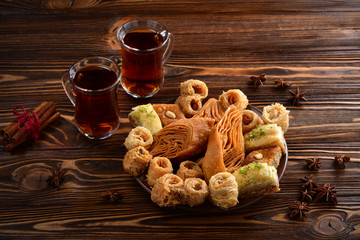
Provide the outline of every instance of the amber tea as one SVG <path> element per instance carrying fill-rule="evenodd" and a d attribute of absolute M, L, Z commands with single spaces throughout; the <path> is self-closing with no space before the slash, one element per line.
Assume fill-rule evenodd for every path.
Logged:
<path fill-rule="evenodd" d="M 121 83 L 125 91 L 132 96 L 140 98 L 153 96 L 160 89 L 164 81 L 163 68 L 164 63 L 171 52 L 173 45 L 173 37 L 161 24 L 150 20 L 135 20 L 124 24 L 118 31 L 118 38 L 121 44 L 122 54 L 122 64 Z"/>
<path fill-rule="evenodd" d="M 95 94 L 91 93 L 94 90 L 106 89 L 112 85 L 117 81 L 116 73 L 107 68 L 96 66 L 88 66 L 82 68 L 77 72 L 73 81 L 75 85 L 81 88 L 89 90 L 90 91 L 80 91 L 75 88 L 76 102 L 75 120 L 76 120 L 78 128 L 83 132 L 91 136 L 97 137 L 106 136 L 119 126 L 119 117 L 116 93 L 117 88 L 115 87 L 103 92 L 100 92 Z"/>

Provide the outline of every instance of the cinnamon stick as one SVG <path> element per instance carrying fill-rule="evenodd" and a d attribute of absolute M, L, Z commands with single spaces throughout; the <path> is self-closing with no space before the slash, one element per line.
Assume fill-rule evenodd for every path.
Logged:
<path fill-rule="evenodd" d="M 0 135 L 2 138 L 2 142 L 6 150 L 10 151 L 20 144 L 27 140 L 28 136 L 27 131 L 21 130 L 18 129 L 17 122 L 14 122 L 6 126 L 0 131 Z M 39 131 L 43 130 L 47 126 L 60 117 L 60 113 L 56 111 L 56 105 L 52 101 L 48 102 L 43 102 L 36 108 L 35 108 L 34 112 L 38 117 L 40 126 Z M 20 123 L 20 127 L 22 127 L 23 123 Z M 29 113 L 33 116 L 34 117 L 33 113 Z"/>
<path fill-rule="evenodd" d="M 60 118 L 60 114 L 61 113 L 57 112 L 56 113 L 52 115 L 47 119 L 46 119 L 41 123 L 40 127 L 40 131 L 47 127 L 49 125 L 56 120 Z M 14 149 L 14 148 L 27 140 L 27 135 L 22 135 L 21 138 L 17 139 L 17 141 L 13 142 L 9 143 L 11 144 L 6 145 L 5 149 L 8 151 L 10 151 Z"/>

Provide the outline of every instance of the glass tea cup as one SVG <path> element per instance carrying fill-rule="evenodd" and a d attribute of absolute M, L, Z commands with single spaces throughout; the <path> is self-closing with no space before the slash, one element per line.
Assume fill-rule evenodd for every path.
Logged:
<path fill-rule="evenodd" d="M 155 21 L 143 19 L 126 22 L 117 32 L 117 38 L 121 46 L 122 57 L 121 80 L 121 84 L 124 90 L 130 95 L 136 98 L 147 98 L 153 96 L 159 91 L 163 84 L 164 80 L 163 66 L 173 50 L 174 42 L 174 36 L 161 24 Z"/>
<path fill-rule="evenodd" d="M 120 78 L 120 70 L 116 63 L 110 59 L 102 57 L 89 57 L 81 60 L 72 65 L 69 71 L 65 72 L 62 77 L 62 85 L 69 99 L 75 107 L 75 122 L 78 129 L 82 134 L 91 139 L 104 139 L 110 137 L 118 128 L 120 124 L 119 113 L 117 98 L 117 89 Z"/>

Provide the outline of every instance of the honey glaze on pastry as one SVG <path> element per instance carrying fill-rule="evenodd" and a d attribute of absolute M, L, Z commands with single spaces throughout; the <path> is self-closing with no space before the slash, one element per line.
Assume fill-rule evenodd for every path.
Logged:
<path fill-rule="evenodd" d="M 257 162 L 266 163 L 270 166 L 275 166 L 273 167 L 277 168 L 280 162 L 280 160 L 282 156 L 282 151 L 280 147 L 278 146 L 274 146 L 276 147 L 272 147 L 263 149 L 255 150 L 251 152 L 247 155 L 245 159 L 240 166 L 244 166 L 249 164 L 253 162 Z"/>
<path fill-rule="evenodd" d="M 208 118 L 193 118 L 189 119 L 185 119 L 179 120 L 166 126 L 153 136 L 154 137 L 154 141 L 150 149 L 150 153 L 154 156 L 160 156 L 169 158 L 174 163 L 178 163 L 184 160 L 191 159 L 196 156 L 205 151 L 211 129 L 214 124 L 215 120 Z"/>
<path fill-rule="evenodd" d="M 275 146 L 279 146 L 284 154 L 286 151 L 285 143 L 284 134 L 279 126 L 275 124 L 267 124 L 265 125 L 259 125 L 250 132 L 244 134 L 246 152 L 250 152 L 254 150 L 271 147 Z"/>
<path fill-rule="evenodd" d="M 244 133 L 250 132 L 253 129 L 258 125 L 263 124 L 263 120 L 253 111 L 249 110 L 243 110 L 241 112 L 243 116 L 243 122 L 242 126 L 243 132 Z"/>
<path fill-rule="evenodd" d="M 187 178 L 184 183 L 184 192 L 183 190 L 184 203 L 190 206 L 191 207 L 195 206 L 200 205 L 205 202 L 206 199 L 209 193 L 208 187 L 205 181 L 199 178 Z"/>
<path fill-rule="evenodd" d="M 195 118 L 202 117 L 214 118 L 216 123 L 220 121 L 224 114 L 224 110 L 218 100 L 214 98 L 210 98 L 197 113 L 195 113 L 193 117 Z"/>
<path fill-rule="evenodd" d="M 221 172 L 216 174 L 211 177 L 209 183 L 210 201 L 215 205 L 218 207 L 225 209 L 235 206 L 238 202 L 238 185 L 236 181 L 234 176 L 230 173 L 226 172 Z"/>
<path fill-rule="evenodd" d="M 146 174 L 147 181 L 150 186 L 154 186 L 155 183 L 157 179 L 166 174 L 171 173 L 173 172 L 173 168 L 171 163 L 169 159 L 165 157 L 154 157 L 154 158 L 150 160 L 150 162 L 147 175 Z"/>
<path fill-rule="evenodd" d="M 192 161 L 184 161 L 180 163 L 179 168 L 176 174 L 184 180 L 188 178 L 202 178 L 203 176 L 203 172 L 199 165 L 196 163 Z"/>
<path fill-rule="evenodd" d="M 242 115 L 238 109 L 232 104 L 226 111 L 220 122 L 215 125 L 210 134 L 206 152 L 201 164 L 204 174 L 205 180 L 208 182 L 211 176 L 219 172 L 233 172 L 240 166 L 245 156 L 244 139 L 242 133 Z"/>
<path fill-rule="evenodd" d="M 202 108 L 202 104 L 201 99 L 199 95 L 182 95 L 178 97 L 175 103 L 175 104 L 179 105 L 179 106 L 186 117 L 192 117 Z"/>
<path fill-rule="evenodd" d="M 166 174 L 162 176 L 156 181 L 156 182 L 151 192 L 151 200 L 157 204 L 161 207 L 171 207 L 183 203 L 183 198 L 182 194 L 184 185 L 184 183 L 182 179 L 176 175 L 172 174 Z"/>
<path fill-rule="evenodd" d="M 185 119 L 186 118 L 184 114 L 181 110 L 178 104 L 153 104 L 153 107 L 154 109 L 157 113 L 160 118 L 163 125 L 164 126 L 181 119 Z"/>
<path fill-rule="evenodd" d="M 138 126 L 130 131 L 126 139 L 125 140 L 124 144 L 127 150 L 130 150 L 136 147 L 141 146 L 142 146 L 147 149 L 150 147 L 153 142 L 153 138 L 151 132 L 147 128 Z"/>
<path fill-rule="evenodd" d="M 270 124 L 276 124 L 281 127 L 282 131 L 286 132 L 289 126 L 289 115 L 290 111 L 286 110 L 286 109 L 282 104 L 276 103 L 271 105 L 270 105 L 263 108 L 263 110 L 262 117 L 264 122 Z"/>
<path fill-rule="evenodd" d="M 205 99 L 208 95 L 208 88 L 205 83 L 199 80 L 191 79 L 181 83 L 180 87 L 180 91 L 181 95 L 198 95 L 200 99 L 200 100 Z"/>
<path fill-rule="evenodd" d="M 240 111 L 245 109 L 247 107 L 248 103 L 248 101 L 247 97 L 241 90 L 237 89 L 231 89 L 221 95 L 220 94 L 219 100 L 224 109 L 226 109 L 231 105 L 235 105 Z"/>
<path fill-rule="evenodd" d="M 152 159 L 152 155 L 143 147 L 142 146 L 138 146 L 138 147 L 132 149 L 127 152 L 124 158 L 123 163 L 123 167 L 126 172 L 133 176 L 138 176 L 144 172 L 149 164 L 150 160 Z"/>
<path fill-rule="evenodd" d="M 241 198 L 246 198 L 257 197 L 266 194 L 268 194 L 280 191 L 279 186 L 279 182 L 277 173 L 276 168 L 267 164 L 267 163 L 254 162 L 240 168 L 233 173 L 235 177 L 238 184 L 239 196 Z"/>

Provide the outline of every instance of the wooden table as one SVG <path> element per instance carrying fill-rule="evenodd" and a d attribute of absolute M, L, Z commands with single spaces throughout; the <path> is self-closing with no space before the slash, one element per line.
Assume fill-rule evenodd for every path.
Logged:
<path fill-rule="evenodd" d="M 70 1 L 44 0 L 16 0 L 0 2 L 1 35 L 0 44 L 0 128 L 14 120 L 12 109 L 20 104 L 33 109 L 43 101 L 56 102 L 62 117 L 42 132 L 36 143 L 26 142 L 10 153 L 0 149 L 0 239 L 7 239 L 203 239 L 360 239 L 360 233 L 360 44 L 360 1 L 284 1 L 166 1 L 97 1 L 75 0 L 70 8 Z M 161 208 L 152 202 L 149 195 L 123 170 L 122 161 L 126 150 L 123 143 L 131 127 L 127 121 L 127 115 L 134 106 L 146 103 L 173 103 L 179 95 L 179 83 L 191 78 L 203 80 L 209 88 L 209 97 L 218 97 L 224 90 L 238 88 L 244 92 L 252 105 L 259 108 L 277 102 L 285 105 L 291 112 L 290 127 L 285 136 L 288 144 L 289 160 L 286 171 L 280 183 L 281 191 L 267 196 L 254 204 L 243 209 L 215 214 L 196 213 L 175 208 Z M 73 123 L 74 108 L 61 87 L 60 76 L 74 62 L 87 56 L 117 56 L 120 48 L 115 36 L 116 31 L 124 22 L 135 17 L 152 19 L 163 23 L 176 37 L 175 48 L 166 65 L 166 81 L 160 92 L 149 100 L 134 100 L 121 89 L 119 97 L 122 125 L 115 135 L 105 141 L 91 141 L 79 134 Z M 338 205 L 321 202 L 310 202 L 311 210 L 304 221 L 293 220 L 288 217 L 289 207 L 298 199 L 301 188 L 300 177 L 312 175 L 319 184 L 331 183 L 337 186 Z M 293 107 L 287 100 L 290 96 L 287 89 L 276 89 L 273 82 L 277 77 L 292 82 L 291 90 L 306 91 L 307 101 Z M 47 186 L 46 179 L 53 170 L 60 167 L 65 170 L 64 181 L 58 189 Z M 110 189 L 121 191 L 123 198 L 116 204 L 104 203 L 99 196 Z M 352 156 L 345 169 L 334 168 L 334 157 L 340 153 Z M 254 89 L 248 77 L 266 73 L 267 79 L 264 85 Z M 322 166 L 317 172 L 307 169 L 305 159 L 319 157 Z"/>

